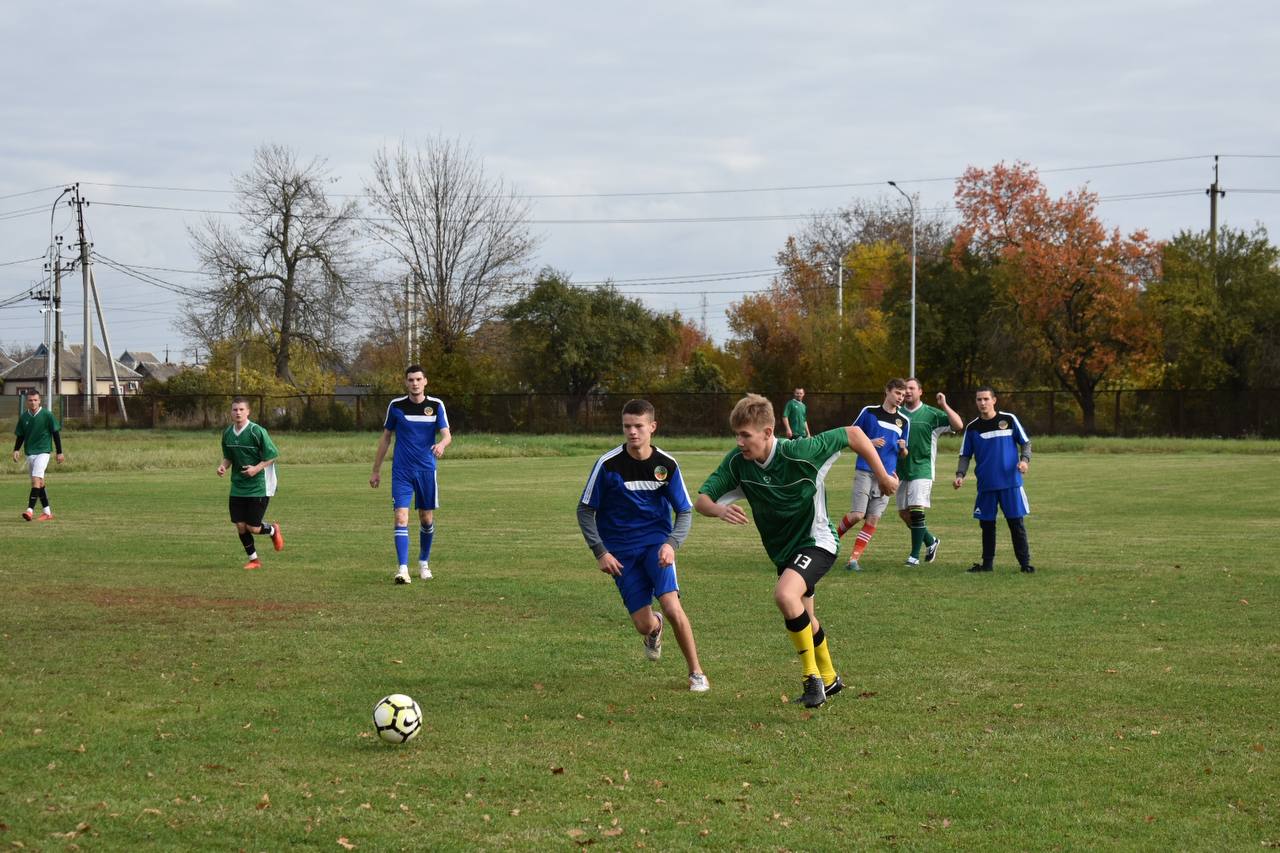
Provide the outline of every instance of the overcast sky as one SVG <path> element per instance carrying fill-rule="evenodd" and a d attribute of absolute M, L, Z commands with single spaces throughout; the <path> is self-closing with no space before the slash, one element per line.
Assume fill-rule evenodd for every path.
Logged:
<path fill-rule="evenodd" d="M 199 282 L 187 230 L 202 214 L 149 208 L 226 209 L 231 177 L 249 167 L 255 146 L 271 141 L 329 161 L 340 192 L 360 192 L 377 148 L 443 134 L 467 142 L 489 171 L 528 195 L 580 195 L 532 200 L 535 230 L 543 239 L 538 259 L 584 283 L 611 279 L 658 310 L 679 309 L 725 339 L 724 309 L 744 292 L 766 288 L 777 251 L 809 214 L 889 192 L 889 178 L 917 194 L 922 208 L 950 210 L 954 178 L 968 166 L 1020 159 L 1038 168 L 1054 194 L 1086 184 L 1102 196 L 1101 215 L 1122 230 L 1145 227 L 1157 238 L 1207 226 L 1213 154 L 1223 154 L 1220 222 L 1239 228 L 1261 223 L 1280 241 L 1279 17 L 1274 2 L 1078 0 L 1069 4 L 1014 2 L 793 3 L 703 2 L 600 3 L 454 2 L 370 3 L 106 0 L 97 4 L 8 0 L 0 24 L 0 303 L 41 280 L 52 207 L 64 183 L 80 181 L 95 250 L 179 285 Z M 188 343 L 172 325 L 181 297 L 97 266 L 114 354 L 137 348 L 178 357 Z M 36 302 L 0 307 L 0 344 L 41 341 L 44 330 Z M 79 278 L 67 283 L 64 321 L 69 344 L 82 340 Z M 53 230 L 74 241 L 74 217 L 62 206 L 53 214 Z M 632 281 L 683 276 L 722 280 L 668 284 Z M 624 224 L 627 219 L 687 220 Z"/>

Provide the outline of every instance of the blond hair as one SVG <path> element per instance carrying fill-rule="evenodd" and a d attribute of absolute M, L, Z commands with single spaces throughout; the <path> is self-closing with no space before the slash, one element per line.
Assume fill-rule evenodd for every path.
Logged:
<path fill-rule="evenodd" d="M 734 406 L 729 419 L 731 427 L 734 431 L 744 428 L 751 428 L 762 430 L 767 427 L 775 427 L 776 420 L 772 404 L 767 398 L 757 394 L 748 394 Z"/>

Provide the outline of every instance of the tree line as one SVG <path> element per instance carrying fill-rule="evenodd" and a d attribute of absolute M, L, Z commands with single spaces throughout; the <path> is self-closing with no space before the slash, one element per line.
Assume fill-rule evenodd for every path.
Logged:
<path fill-rule="evenodd" d="M 288 148 L 264 145 L 234 183 L 236 217 L 206 220 L 189 232 L 208 282 L 184 306 L 182 329 L 211 353 L 206 370 L 182 373 L 160 390 L 174 392 L 324 393 L 341 380 L 393 392 L 406 362 L 429 363 L 433 390 L 443 393 L 529 391 L 563 394 L 580 401 L 599 392 L 783 390 L 799 385 L 824 392 L 870 389 L 907 370 L 910 329 L 912 208 L 885 199 L 858 200 L 832 211 L 817 212 L 775 254 L 780 271 L 765 291 L 744 295 L 727 310 L 730 337 L 720 346 L 678 312 L 657 312 L 611 287 L 575 287 L 570 273 L 537 262 L 538 242 L 530 227 L 530 207 L 460 142 L 436 137 L 414 148 L 402 143 L 374 155 L 362 203 L 330 196 L 334 178 L 323 160 L 304 161 Z M 1180 232 L 1164 240 L 1107 227 L 1098 214 L 1098 197 L 1084 187 L 1054 198 L 1028 163 L 1003 164 L 966 170 L 954 189 L 958 223 L 928 211 L 917 218 L 916 365 L 926 386 L 960 390 L 982 383 L 1070 391 L 1092 432 L 1096 390 L 1129 387 L 1196 389 L 1272 387 L 1280 369 L 1280 254 L 1263 227 Z"/>

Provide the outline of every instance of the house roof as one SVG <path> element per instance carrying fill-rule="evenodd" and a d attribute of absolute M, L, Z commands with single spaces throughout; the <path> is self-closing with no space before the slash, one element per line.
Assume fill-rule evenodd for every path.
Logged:
<path fill-rule="evenodd" d="M 125 351 L 118 359 L 120 363 L 136 367 L 139 363 L 161 363 L 159 358 L 153 353 L 146 351 Z"/>
<path fill-rule="evenodd" d="M 160 382 L 166 381 L 185 369 L 184 365 L 172 363 L 142 362 L 137 365 L 138 372 L 145 377 Z"/>
<path fill-rule="evenodd" d="M 47 376 L 47 348 L 42 344 L 32 356 L 12 366 L 0 373 L 0 378 L 7 380 L 41 380 Z M 82 345 L 77 344 L 64 349 L 60 360 L 61 379 L 74 381 L 82 379 L 81 362 Z M 95 378 L 100 381 L 105 380 L 109 381 L 111 377 L 111 367 L 106 355 L 95 345 L 93 362 Z M 121 381 L 137 381 L 143 378 L 138 372 L 116 361 L 116 372 Z"/>
<path fill-rule="evenodd" d="M 4 353 L 0 351 L 0 373 L 15 365 L 15 361 Z"/>

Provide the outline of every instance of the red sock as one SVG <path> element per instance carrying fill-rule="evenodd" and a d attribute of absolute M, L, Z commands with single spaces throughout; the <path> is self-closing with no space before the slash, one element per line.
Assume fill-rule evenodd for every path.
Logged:
<path fill-rule="evenodd" d="M 852 554 L 853 559 L 860 558 L 876 529 L 874 525 L 868 522 L 864 524 L 862 528 L 857 535 Z"/>
<path fill-rule="evenodd" d="M 851 513 L 845 515 L 837 525 L 837 535 L 840 539 L 860 520 Z"/>

